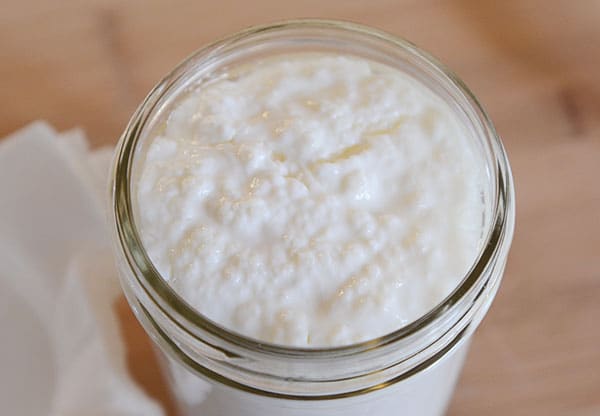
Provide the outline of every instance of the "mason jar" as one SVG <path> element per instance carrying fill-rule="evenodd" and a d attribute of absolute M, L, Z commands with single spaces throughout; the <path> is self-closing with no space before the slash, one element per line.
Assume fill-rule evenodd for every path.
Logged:
<path fill-rule="evenodd" d="M 489 118 L 475 97 L 456 76 L 436 60 L 407 41 L 370 28 L 345 22 L 314 20 L 298 20 L 252 28 L 221 40 L 196 52 L 165 77 L 150 93 L 132 117 L 117 147 L 112 181 L 112 220 L 122 285 L 131 308 L 155 344 L 182 414 L 187 416 L 234 415 L 304 415 L 406 415 L 430 416 L 443 414 L 450 399 L 468 349 L 470 338 L 488 310 L 501 281 L 514 228 L 514 193 L 510 169 L 504 149 Z M 418 319 L 384 336 L 351 345 L 317 348 L 301 348 L 272 344 L 241 335 L 206 318 L 182 299 L 157 272 L 142 243 L 132 202 L 136 158 L 149 132 L 160 118 L 161 113 L 193 86 L 227 68 L 268 56 L 293 52 L 318 52 L 353 55 L 384 64 L 404 73 L 423 85 L 445 102 L 465 129 L 485 170 L 489 193 L 485 198 L 486 209 L 482 224 L 482 248 L 472 267 L 452 293 Z"/>

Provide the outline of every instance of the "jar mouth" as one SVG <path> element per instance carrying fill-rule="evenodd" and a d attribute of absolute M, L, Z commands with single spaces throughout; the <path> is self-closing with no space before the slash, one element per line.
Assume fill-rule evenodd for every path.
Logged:
<path fill-rule="evenodd" d="M 506 251 L 511 240 L 514 205 L 510 169 L 503 146 L 487 114 L 478 101 L 462 81 L 441 63 L 406 40 L 357 24 L 339 21 L 306 19 L 288 21 L 253 27 L 216 42 L 194 53 L 180 64 L 153 89 L 135 112 L 119 142 L 115 159 L 112 189 L 112 220 L 121 254 L 143 292 L 165 316 L 190 335 L 201 339 L 214 337 L 240 349 L 265 353 L 272 356 L 325 358 L 353 355 L 397 343 L 430 326 L 442 318 L 447 311 L 464 300 L 465 296 L 493 284 L 489 280 L 494 278 L 493 274 L 484 272 L 501 252 Z M 208 59 L 234 43 L 267 33 L 273 33 L 291 29 L 335 31 L 369 37 L 378 42 L 382 41 L 402 49 L 418 60 L 450 86 L 461 96 L 463 103 L 472 110 L 481 131 L 489 145 L 493 163 L 489 167 L 493 183 L 491 198 L 490 220 L 484 235 L 482 247 L 474 264 L 456 288 L 443 300 L 421 317 L 390 333 L 370 340 L 346 345 L 313 348 L 281 345 L 266 342 L 243 335 L 217 324 L 198 312 L 175 291 L 159 273 L 145 249 L 136 224 L 132 199 L 132 173 L 134 156 L 144 130 L 162 98 L 171 91 L 198 59 Z"/>

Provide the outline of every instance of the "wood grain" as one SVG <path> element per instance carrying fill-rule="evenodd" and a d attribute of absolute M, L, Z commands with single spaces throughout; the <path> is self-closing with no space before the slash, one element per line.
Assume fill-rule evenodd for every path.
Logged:
<path fill-rule="evenodd" d="M 486 105 L 506 145 L 515 175 L 517 195 L 517 229 L 503 285 L 495 303 L 477 335 L 450 410 L 449 415 L 600 415 L 600 148 L 600 1 L 547 1 L 539 0 L 496 2 L 464 0 L 397 0 L 297 1 L 255 0 L 251 2 L 182 0 L 168 2 L 133 0 L 4 1 L 0 15 L 0 137 L 37 118 L 47 119 L 59 129 L 84 126 L 94 145 L 115 143 L 132 111 L 155 82 L 181 59 L 205 43 L 249 25 L 294 17 L 321 17 L 345 19 L 371 25 L 408 38 L 437 56 L 459 74 Z M 172 403 L 152 357 L 150 344 L 122 300 L 117 307 L 129 350 L 130 370 L 148 393 L 164 402 L 172 415 Z"/>

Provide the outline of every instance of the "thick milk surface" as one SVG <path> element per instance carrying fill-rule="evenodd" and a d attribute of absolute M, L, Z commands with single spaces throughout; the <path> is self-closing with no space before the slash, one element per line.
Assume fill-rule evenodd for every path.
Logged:
<path fill-rule="evenodd" d="M 472 265 L 480 249 L 483 228 L 485 172 L 467 134 L 448 107 L 423 86 L 397 70 L 355 57 L 313 54 L 289 54 L 242 66 L 190 90 L 169 109 L 163 123 L 152 132 L 137 162 L 137 180 L 134 189 L 138 225 L 144 245 L 159 272 L 182 297 L 210 319 L 227 328 L 264 341 L 296 346 L 336 346 L 362 341 L 390 333 L 426 313 L 454 289 Z"/>

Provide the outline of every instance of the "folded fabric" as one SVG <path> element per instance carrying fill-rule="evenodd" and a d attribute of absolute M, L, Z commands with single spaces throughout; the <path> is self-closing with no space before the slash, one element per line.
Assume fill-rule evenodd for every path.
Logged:
<path fill-rule="evenodd" d="M 162 409 L 133 382 L 127 372 L 124 347 L 113 305 L 120 292 L 110 246 L 110 241 L 106 218 L 107 181 L 112 149 L 89 150 L 83 133 L 77 130 L 58 135 L 44 122 L 36 122 L 0 142 L 0 303 L 0 329 L 2 336 L 0 346 L 0 395 L 4 415 L 93 416 L 164 415 Z"/>

